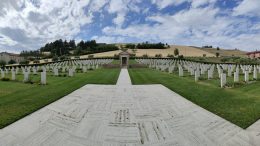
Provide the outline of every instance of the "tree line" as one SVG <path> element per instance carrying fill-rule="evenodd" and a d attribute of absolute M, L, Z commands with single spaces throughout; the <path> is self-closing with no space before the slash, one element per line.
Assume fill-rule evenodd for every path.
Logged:
<path fill-rule="evenodd" d="M 38 50 L 30 51 L 23 51 L 19 54 L 24 57 L 29 57 L 31 56 L 36 57 L 40 57 L 45 56 L 43 52 L 47 52 L 51 53 L 47 56 L 49 57 L 60 56 L 79 55 L 85 55 L 89 54 L 96 53 L 111 51 L 117 50 L 119 49 L 116 45 L 110 44 L 104 44 L 96 43 L 96 41 L 95 40 L 83 41 L 83 40 L 76 44 L 74 39 L 69 41 L 60 39 L 53 42 L 48 43 L 46 44 Z"/>
<path fill-rule="evenodd" d="M 142 42 L 144 43 L 132 44 L 126 44 L 125 47 L 131 49 L 165 49 L 169 47 L 170 47 L 166 42 L 166 44 L 159 42 L 160 43 L 156 43 Z"/>

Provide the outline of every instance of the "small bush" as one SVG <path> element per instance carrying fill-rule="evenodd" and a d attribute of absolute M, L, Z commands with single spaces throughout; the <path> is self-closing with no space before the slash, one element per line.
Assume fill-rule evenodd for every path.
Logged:
<path fill-rule="evenodd" d="M 135 57 L 137 55 L 132 53 L 131 52 L 130 57 Z"/>
<path fill-rule="evenodd" d="M 77 73 L 82 72 L 84 71 L 80 68 L 77 68 L 76 71 Z"/>
<path fill-rule="evenodd" d="M 29 80 L 24 82 L 25 83 L 30 84 L 34 84 L 34 83 L 31 79 L 27 79 Z"/>
<path fill-rule="evenodd" d="M 167 57 L 172 58 L 174 58 L 174 55 L 170 54 L 168 54 Z"/>
<path fill-rule="evenodd" d="M 119 55 L 118 54 L 114 54 L 114 58 L 119 58 Z"/>
<path fill-rule="evenodd" d="M 53 56 L 52 61 L 55 62 L 59 60 L 58 56 Z"/>
<path fill-rule="evenodd" d="M 67 56 L 63 55 L 64 56 L 60 56 L 59 59 L 62 60 L 68 60 L 69 58 Z"/>
<path fill-rule="evenodd" d="M 201 76 L 197 79 L 202 80 L 207 80 L 207 78 Z"/>
<path fill-rule="evenodd" d="M 0 60 L 0 67 L 3 66 L 7 65 L 5 64 L 7 63 L 3 60 Z"/>
<path fill-rule="evenodd" d="M 162 56 L 162 54 L 156 54 L 155 57 L 157 58 L 161 58 Z"/>
<path fill-rule="evenodd" d="M 94 55 L 88 55 L 88 58 L 94 58 Z"/>
<path fill-rule="evenodd" d="M 59 74 L 58 77 L 67 77 L 67 74 Z"/>
<path fill-rule="evenodd" d="M 199 61 L 205 61 L 205 58 L 199 58 Z"/>
<path fill-rule="evenodd" d="M 219 61 L 226 63 L 224 62 L 227 62 L 229 61 L 229 58 L 225 58 L 227 57 L 223 58 Z"/>
<path fill-rule="evenodd" d="M 33 63 L 35 64 L 39 64 L 41 62 L 38 60 L 34 60 Z"/>
<path fill-rule="evenodd" d="M 10 78 L 5 77 L 0 79 L 3 81 L 10 81 Z"/>
<path fill-rule="evenodd" d="M 126 43 L 125 48 L 134 49 L 136 48 L 136 45 L 134 44 L 127 44 Z"/>
<path fill-rule="evenodd" d="M 179 55 L 178 58 L 183 59 L 185 57 L 183 55 Z"/>
<path fill-rule="evenodd" d="M 16 61 L 12 59 L 7 63 L 10 64 L 15 64 L 16 62 Z"/>
<path fill-rule="evenodd" d="M 148 58 L 148 56 L 149 55 L 145 54 L 141 57 L 146 58 Z"/>
<path fill-rule="evenodd" d="M 29 60 L 25 60 L 23 61 L 22 61 L 18 64 L 22 64 L 25 65 L 29 64 Z"/>
<path fill-rule="evenodd" d="M 42 71 L 44 70 L 40 69 L 36 72 L 44 72 Z"/>

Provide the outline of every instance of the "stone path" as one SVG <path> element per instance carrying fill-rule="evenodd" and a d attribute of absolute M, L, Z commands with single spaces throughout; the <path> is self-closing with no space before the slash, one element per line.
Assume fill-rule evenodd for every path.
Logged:
<path fill-rule="evenodd" d="M 28 116 L 5 128 L 0 131 L 0 146 L 9 146 L 13 145 L 24 146 L 94 146 L 201 146 L 205 145 L 212 146 L 257 146 L 256 140 L 253 134 L 225 120 L 201 108 L 161 85 L 131 85 L 130 78 L 126 69 L 122 69 L 118 81 L 117 85 L 87 85 L 42 109 Z"/>
<path fill-rule="evenodd" d="M 117 84 L 119 86 L 131 86 L 131 81 L 130 77 L 128 73 L 128 70 L 126 68 L 122 68 L 124 69 L 121 69 L 120 75 L 118 79 Z"/>

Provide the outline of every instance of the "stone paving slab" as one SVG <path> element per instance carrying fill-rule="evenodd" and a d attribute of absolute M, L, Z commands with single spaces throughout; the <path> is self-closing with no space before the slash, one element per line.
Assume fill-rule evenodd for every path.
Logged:
<path fill-rule="evenodd" d="M 1 130 L 0 131 L 0 146 L 48 146 L 144 146 L 201 146 L 205 145 L 212 146 L 257 146 L 254 135 L 192 103 L 184 98 L 161 85 L 131 85 L 130 78 L 127 72 L 122 70 L 119 79 L 127 80 L 128 84 L 122 83 L 115 85 L 87 85 L 79 89 L 59 100 L 20 120 Z"/>
<path fill-rule="evenodd" d="M 123 86 L 127 86 L 131 85 L 131 80 L 127 69 L 126 68 L 122 68 L 117 82 L 117 85 Z"/>

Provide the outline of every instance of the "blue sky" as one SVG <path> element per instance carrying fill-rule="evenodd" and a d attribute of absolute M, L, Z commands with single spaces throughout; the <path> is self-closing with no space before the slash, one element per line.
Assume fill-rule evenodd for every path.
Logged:
<path fill-rule="evenodd" d="M 171 44 L 201 46 L 208 45 L 218 46 L 223 48 L 232 49 L 236 48 L 247 51 L 252 51 L 260 48 L 260 0 L 83 0 L 61 0 L 57 1 L 51 0 L 0 0 L 0 51 L 16 52 L 17 53 L 23 50 L 33 50 L 38 49 L 46 43 L 58 39 L 74 39 L 77 41 L 94 39 L 99 42 L 112 43 L 129 43 L 146 41 L 153 42 L 162 42 Z"/>

